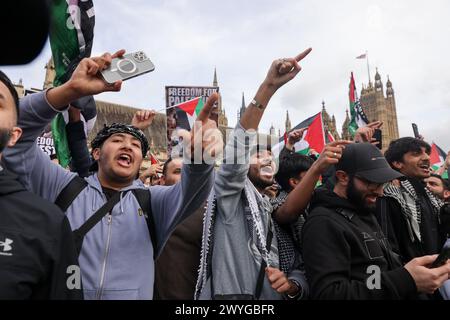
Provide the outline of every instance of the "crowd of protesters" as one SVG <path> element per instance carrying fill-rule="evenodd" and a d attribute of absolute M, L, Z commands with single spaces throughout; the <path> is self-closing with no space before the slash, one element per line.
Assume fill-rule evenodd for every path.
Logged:
<path fill-rule="evenodd" d="M 106 84 L 98 73 L 110 65 L 112 58 L 123 55 L 124 51 L 83 59 L 65 84 L 20 99 L 7 76 L 0 71 L 0 299 L 189 299 L 212 300 L 397 299 L 450 299 L 450 261 L 431 266 L 450 237 L 450 196 L 449 181 L 442 178 L 442 173 L 450 170 L 450 152 L 438 172 L 432 172 L 430 161 L 431 146 L 424 140 L 406 137 L 392 141 L 384 155 L 372 140 L 374 129 L 383 126 L 378 121 L 359 128 L 353 141 L 340 140 L 329 143 L 320 154 L 308 156 L 296 153 L 294 146 L 302 137 L 306 127 L 290 132 L 286 143 L 277 158 L 269 147 L 257 140 L 257 129 L 273 95 L 302 71 L 299 64 L 311 52 L 309 48 L 295 57 L 275 60 L 224 147 L 221 139 L 213 139 L 218 130 L 215 122 L 208 118 L 220 96 L 216 93 L 209 97 L 191 132 L 180 132 L 184 146 L 183 157 L 171 157 L 163 164 L 158 163 L 139 173 L 149 148 L 148 142 L 142 131 L 151 125 L 155 111 L 139 111 L 130 123 L 115 123 L 102 128 L 92 141 L 90 155 L 78 108 L 71 105 L 73 101 L 107 91 L 121 91 L 121 82 Z M 70 171 L 56 164 L 36 145 L 36 139 L 57 113 L 70 109 L 72 162 Z M 214 158 L 220 155 L 223 163 L 216 169 Z"/>

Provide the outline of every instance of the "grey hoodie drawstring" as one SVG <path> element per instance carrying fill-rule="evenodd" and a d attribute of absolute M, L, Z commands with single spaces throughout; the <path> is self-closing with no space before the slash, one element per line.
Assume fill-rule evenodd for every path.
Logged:
<path fill-rule="evenodd" d="M 120 209 L 122 214 L 124 213 L 123 208 L 123 202 L 122 204 L 123 196 L 123 192 L 120 192 Z"/>

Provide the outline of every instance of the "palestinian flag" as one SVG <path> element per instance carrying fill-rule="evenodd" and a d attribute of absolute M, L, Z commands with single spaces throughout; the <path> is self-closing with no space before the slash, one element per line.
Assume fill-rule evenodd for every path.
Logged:
<path fill-rule="evenodd" d="M 56 74 L 53 86 L 58 86 L 69 80 L 74 70 L 82 59 L 90 56 L 93 42 L 93 31 L 95 23 L 95 17 L 92 0 L 52 0 L 50 7 L 51 20 L 50 35 L 50 42 Z M 58 114 L 52 122 L 52 131 L 57 155 L 60 165 L 64 167 L 68 166 L 70 162 L 70 154 L 65 127 L 66 123 L 62 114 Z"/>
<path fill-rule="evenodd" d="M 367 125 L 369 121 L 368 120 L 363 110 L 357 97 L 355 82 L 353 75 L 353 72 L 351 72 L 351 76 L 349 88 L 349 104 L 351 116 L 351 120 L 349 126 L 349 131 L 352 138 L 355 134 L 358 128 Z"/>
<path fill-rule="evenodd" d="M 151 165 L 158 164 L 159 164 L 159 160 L 150 152 L 148 152 L 149 157 L 151 162 Z"/>
<path fill-rule="evenodd" d="M 433 142 L 431 146 L 430 162 L 433 170 L 434 171 L 438 170 L 444 163 L 447 155 L 446 154 L 438 145 Z M 449 172 L 445 171 L 442 176 L 444 179 L 448 179 L 448 173 Z"/>
<path fill-rule="evenodd" d="M 335 139 L 332 134 L 328 131 L 327 132 L 326 142 L 329 143 L 335 141 Z"/>
<path fill-rule="evenodd" d="M 177 120 L 177 128 L 185 129 L 189 131 L 193 128 L 194 123 L 204 106 L 204 102 L 203 97 L 197 97 L 197 98 L 184 102 L 174 106 L 176 110 Z"/>
<path fill-rule="evenodd" d="M 323 124 L 322 113 L 320 112 L 312 116 L 303 121 L 294 127 L 291 131 L 302 128 L 309 127 L 304 133 L 302 140 L 301 140 L 294 145 L 295 151 L 297 153 L 307 155 L 310 153 L 311 149 L 313 149 L 319 153 L 321 153 L 326 143 L 326 137 Z M 277 144 L 272 147 L 272 151 L 275 156 L 278 156 L 285 144 L 285 139 L 284 137 L 279 140 Z M 289 133 L 285 133 L 286 139 L 288 134 Z"/>

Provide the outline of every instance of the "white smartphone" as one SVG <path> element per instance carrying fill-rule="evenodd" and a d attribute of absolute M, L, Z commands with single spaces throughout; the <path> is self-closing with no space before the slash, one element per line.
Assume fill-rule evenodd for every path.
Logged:
<path fill-rule="evenodd" d="M 130 79 L 143 74 L 153 71 L 156 67 L 154 65 L 143 51 L 139 51 L 131 53 L 126 54 L 122 57 L 112 59 L 110 67 L 102 71 L 101 72 L 102 76 L 107 83 L 112 84 L 119 80 L 125 80 Z"/>

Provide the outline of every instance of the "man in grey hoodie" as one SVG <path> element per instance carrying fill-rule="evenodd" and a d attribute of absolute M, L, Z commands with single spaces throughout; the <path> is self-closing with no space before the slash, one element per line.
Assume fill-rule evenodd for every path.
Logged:
<path fill-rule="evenodd" d="M 76 230 L 83 224 L 116 193 L 120 192 L 120 200 L 107 215 L 86 234 L 83 241 L 79 258 L 85 299 L 152 299 L 154 278 L 154 257 L 158 255 L 170 234 L 177 224 L 196 210 L 206 199 L 212 185 L 213 177 L 213 166 L 204 163 L 183 165 L 181 182 L 170 187 L 158 186 L 147 188 L 136 177 L 144 156 L 143 152 L 145 141 L 138 138 L 138 128 L 129 131 L 125 130 L 111 134 L 97 144 L 92 153 L 98 164 L 98 172 L 86 178 L 87 185 L 73 201 L 66 211 L 72 230 Z M 53 202 L 67 185 L 77 176 L 55 164 L 37 147 L 35 140 L 57 113 L 62 111 L 73 101 L 84 96 L 96 94 L 107 91 L 120 91 L 121 81 L 108 86 L 98 73 L 109 66 L 113 57 L 124 55 L 122 50 L 112 56 L 108 53 L 98 57 L 82 59 L 70 80 L 61 86 L 25 97 L 20 102 L 20 118 L 18 123 L 24 134 L 15 147 L 5 150 L 3 161 L 7 168 L 16 174 L 27 189 Z M 194 129 L 192 133 L 185 133 L 184 139 L 205 150 L 215 150 L 212 142 L 206 141 L 204 134 L 210 129 L 214 129 L 215 123 L 207 118 L 218 96 L 215 94 L 209 98 L 198 118 L 202 125 L 202 131 Z M 151 194 L 150 208 L 142 209 L 133 193 L 128 191 L 135 189 L 145 189 Z M 154 221 L 156 235 L 150 235 L 143 210 L 151 213 Z M 152 245 L 152 237 L 156 238 L 156 246 Z"/>
<path fill-rule="evenodd" d="M 254 148 L 257 128 L 270 99 L 277 90 L 296 76 L 302 70 L 298 63 L 309 54 L 311 48 L 293 58 L 279 59 L 273 62 L 266 77 L 227 143 L 225 150 L 224 162 L 217 173 L 213 192 L 209 199 L 205 219 L 200 270 L 196 290 L 195 299 L 251 299 L 276 300 L 288 297 L 297 299 L 306 298 L 308 289 L 305 277 L 298 267 L 300 260 L 281 240 L 272 220 L 272 206 L 268 198 L 263 193 L 265 187 L 272 185 L 275 169 L 271 152 L 265 148 Z M 250 149 L 256 149 L 254 153 L 250 156 Z"/>

